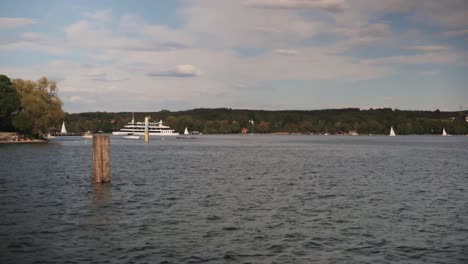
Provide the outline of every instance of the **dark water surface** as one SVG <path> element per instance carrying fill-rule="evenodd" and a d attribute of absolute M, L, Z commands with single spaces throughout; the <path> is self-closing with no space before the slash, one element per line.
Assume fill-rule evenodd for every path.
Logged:
<path fill-rule="evenodd" d="M 328 136 L 202 136 L 195 140 L 155 139 L 148 143 L 111 137 L 111 184 L 96 185 L 90 180 L 92 143 L 79 138 L 65 137 L 45 145 L 0 145 L 0 263 L 342 263 L 468 263 L 468 137 L 406 136 L 391 137 L 379 136 L 362 137 Z"/>

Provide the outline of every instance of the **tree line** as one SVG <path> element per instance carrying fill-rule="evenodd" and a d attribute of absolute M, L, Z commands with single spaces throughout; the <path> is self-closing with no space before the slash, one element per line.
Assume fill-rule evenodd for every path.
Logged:
<path fill-rule="evenodd" d="M 355 131 L 360 134 L 388 134 L 392 125 L 397 134 L 441 134 L 444 127 L 451 134 L 468 134 L 468 123 L 465 119 L 468 115 L 468 111 L 449 112 L 439 111 L 411 111 L 386 108 L 363 110 L 355 108 L 297 111 L 293 110 L 287 111 L 247 110 L 225 108 L 209 109 L 201 108 L 190 110 L 173 112 L 166 110 L 155 112 L 142 112 L 134 113 L 135 121 L 143 121 L 145 116 L 150 116 L 153 121 L 163 120 L 165 124 L 179 132 L 183 132 L 186 126 L 191 131 L 197 131 L 207 134 L 223 134 L 240 133 L 244 131 L 259 133 L 318 133 L 343 134 Z M 43 77 L 36 81 L 17 79 L 10 80 L 6 75 L 0 75 L 0 131 L 18 131 L 28 135 L 33 135 L 37 136 L 41 134 L 59 132 L 62 121 L 66 121 L 68 133 L 82 133 L 86 131 L 109 133 L 118 130 L 131 121 L 132 112 L 109 112 L 65 113 L 62 109 L 62 102 L 56 93 L 58 89 L 56 83 Z"/>
<path fill-rule="evenodd" d="M 17 79 L 10 80 L 10 78 L 4 75 L 0 75 L 0 131 L 13 131 L 20 132 L 26 135 L 37 137 L 52 131 L 63 121 L 65 114 L 62 108 L 62 102 L 57 94 L 57 86 L 55 82 L 43 77 L 36 81 Z"/>
<path fill-rule="evenodd" d="M 468 134 L 468 122 L 465 121 L 468 111 L 453 112 L 433 111 L 410 111 L 386 108 L 363 110 L 356 108 L 318 110 L 304 111 L 280 111 L 248 110 L 221 108 L 216 109 L 197 109 L 173 112 L 166 110 L 155 112 L 142 112 L 134 113 L 135 121 L 144 121 L 144 116 L 150 116 L 152 121 L 163 120 L 164 124 L 169 126 L 179 132 L 183 132 L 186 126 L 191 131 L 197 131 L 207 134 L 223 134 L 240 133 L 244 127 L 249 133 L 253 130 L 257 133 L 316 133 L 343 134 L 355 131 L 360 134 L 388 134 L 391 126 L 399 134 L 441 134 L 443 127 L 452 134 Z M 131 121 L 132 112 L 89 112 L 87 113 L 66 114 L 67 130 L 77 133 L 90 130 L 95 132 L 102 131 L 107 133 L 118 130 Z M 253 120 L 253 125 L 248 121 Z"/>

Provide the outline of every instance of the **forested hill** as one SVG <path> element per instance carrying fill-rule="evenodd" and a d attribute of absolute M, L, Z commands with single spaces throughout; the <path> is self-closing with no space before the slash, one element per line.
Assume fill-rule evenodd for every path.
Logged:
<path fill-rule="evenodd" d="M 451 112 L 433 111 L 415 111 L 393 110 L 389 108 L 364 110 L 356 108 L 301 111 L 294 111 L 239 110 L 223 108 L 216 109 L 197 109 L 173 112 L 165 110 L 157 112 L 142 112 L 134 113 L 135 121 L 144 121 L 144 116 L 150 116 L 152 121 L 162 120 L 167 125 L 179 132 L 183 131 L 186 125 L 190 131 L 198 131 L 208 134 L 216 134 L 239 133 L 246 127 L 251 133 L 252 127 L 248 120 L 254 120 L 254 133 L 320 133 L 341 134 L 356 131 L 360 134 L 388 134 L 391 126 L 393 126 L 397 134 L 441 134 L 443 127 L 451 134 L 468 134 L 468 122 L 464 121 L 468 115 L 468 111 Z M 122 128 L 127 122 L 131 121 L 132 112 L 87 112 L 89 113 L 66 114 L 65 119 L 68 131 L 78 133 L 89 130 L 95 132 L 99 131 L 110 132 Z"/>

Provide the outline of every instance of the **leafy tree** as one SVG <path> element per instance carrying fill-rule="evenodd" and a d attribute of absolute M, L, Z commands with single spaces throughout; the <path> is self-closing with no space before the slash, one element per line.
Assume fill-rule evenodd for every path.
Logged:
<path fill-rule="evenodd" d="M 233 134 L 239 133 L 241 132 L 241 128 L 238 122 L 239 121 L 234 121 L 236 120 L 232 121 L 231 125 L 231 129 L 230 133 L 235 133 Z"/>
<path fill-rule="evenodd" d="M 20 99 L 20 95 L 14 87 L 11 81 L 8 77 L 4 75 L 0 75 L 0 131 L 11 131 L 15 129 L 12 123 L 12 119 L 15 113 L 17 113 L 21 105 Z"/>
<path fill-rule="evenodd" d="M 27 80 L 17 79 L 13 80 L 13 85 L 21 96 L 21 110 L 15 118 L 14 121 L 14 125 L 21 131 L 28 134 L 37 135 L 48 132 L 52 130 L 58 130 L 61 122 L 64 117 L 64 113 L 62 109 L 62 103 L 57 94 L 57 87 L 55 81 L 49 81 L 46 77 L 42 77 L 36 82 Z"/>

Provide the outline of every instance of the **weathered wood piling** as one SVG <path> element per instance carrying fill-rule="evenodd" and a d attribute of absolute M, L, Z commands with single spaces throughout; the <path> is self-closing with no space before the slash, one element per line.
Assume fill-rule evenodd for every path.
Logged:
<path fill-rule="evenodd" d="M 145 129 L 144 136 L 144 140 L 147 144 L 149 141 L 149 117 L 145 117 Z"/>
<path fill-rule="evenodd" d="M 93 135 L 93 169 L 92 167 L 93 174 L 93 178 L 96 183 L 105 183 L 110 182 L 110 140 L 108 135 Z"/>

